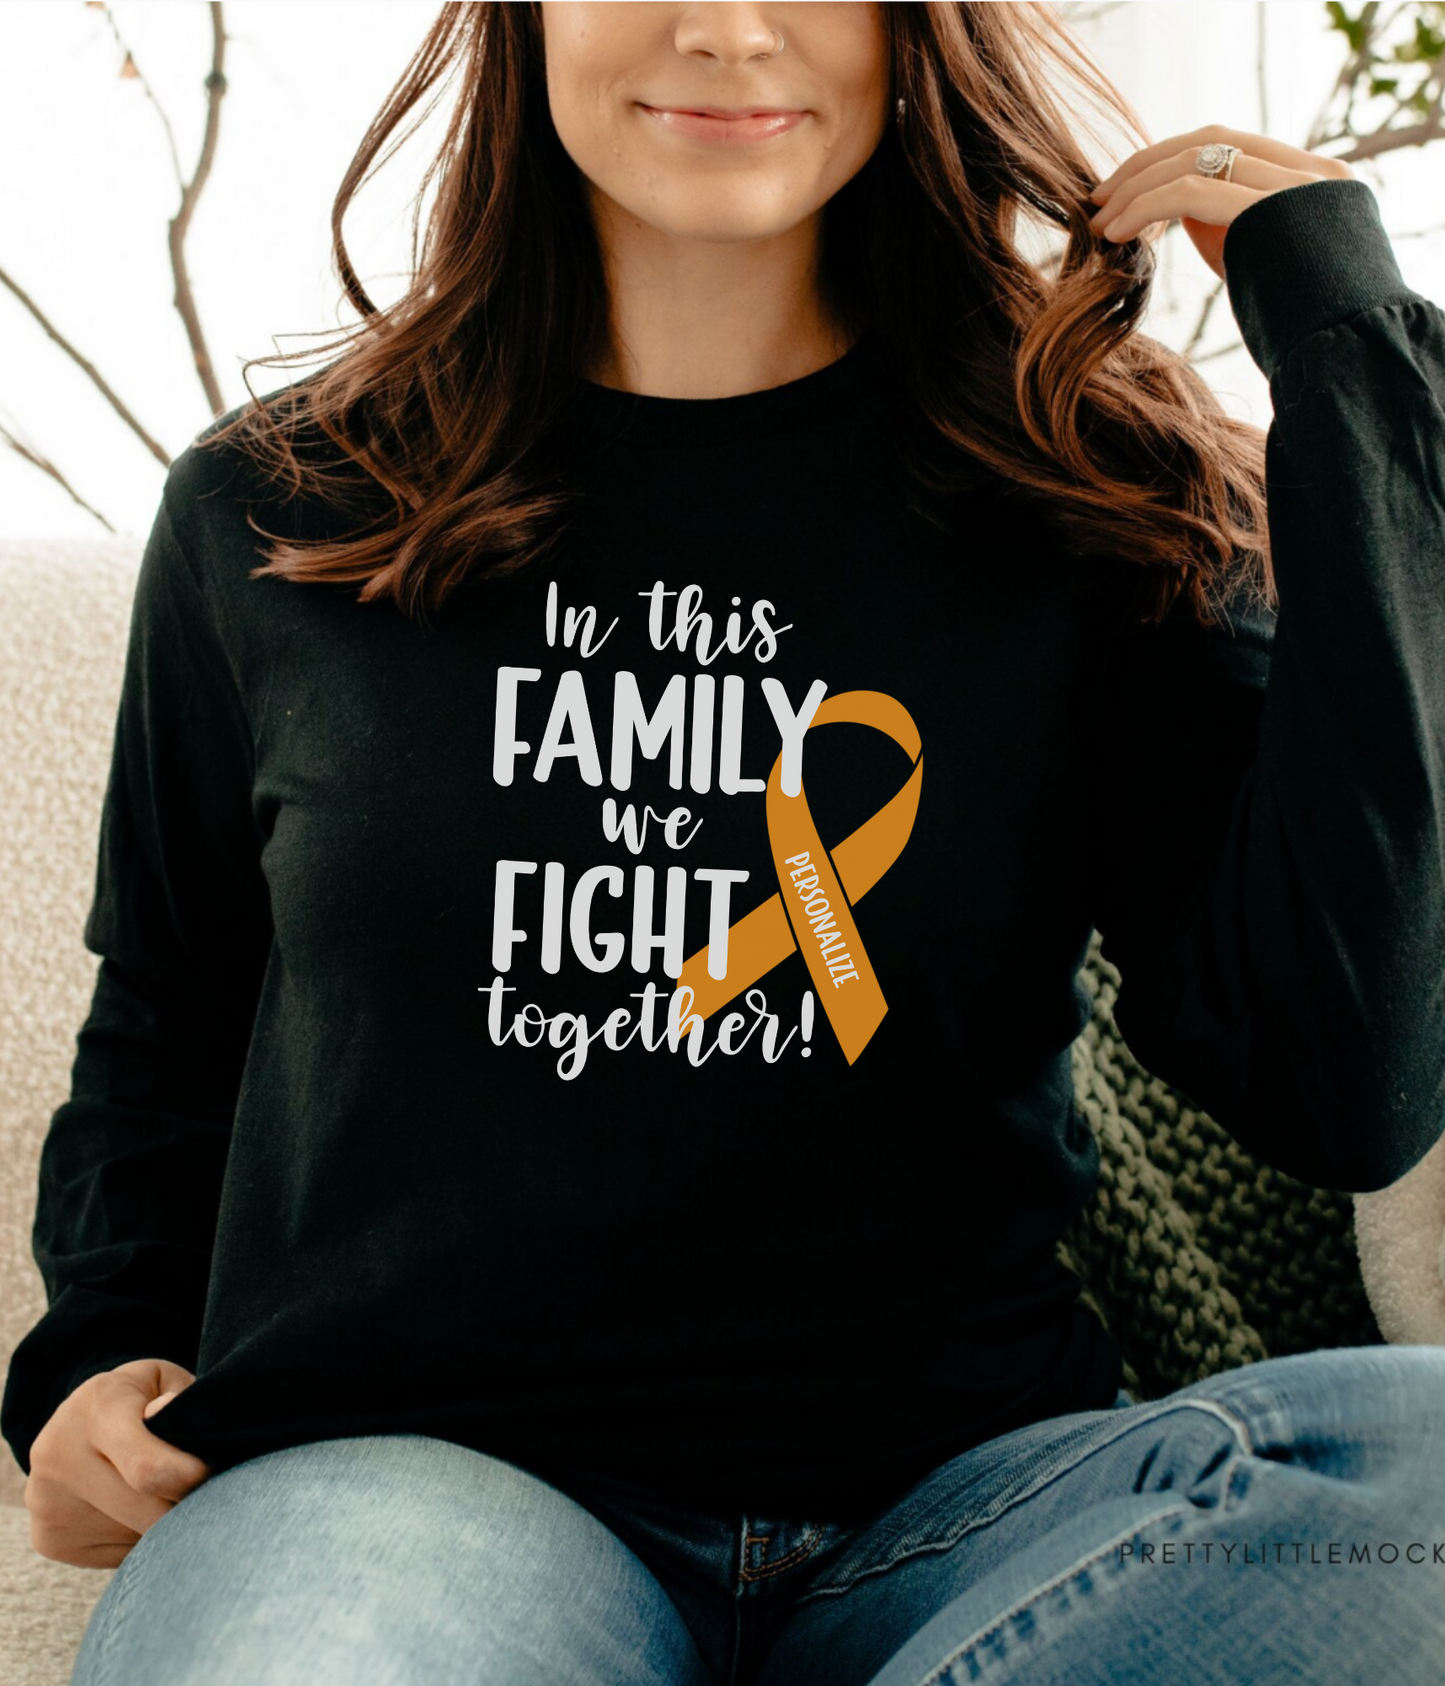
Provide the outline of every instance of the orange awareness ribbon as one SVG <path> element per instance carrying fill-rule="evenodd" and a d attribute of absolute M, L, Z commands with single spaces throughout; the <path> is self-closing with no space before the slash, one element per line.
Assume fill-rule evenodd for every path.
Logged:
<path fill-rule="evenodd" d="M 802 952 L 818 996 L 850 1066 L 857 1059 L 887 1012 L 887 1004 L 850 910 L 895 862 L 910 836 L 919 801 L 922 767 L 920 734 L 910 715 L 895 699 L 878 691 L 856 690 L 823 699 L 807 729 L 836 722 L 863 724 L 885 732 L 903 748 L 914 767 L 897 794 L 832 850 L 831 864 L 812 819 L 803 787 L 791 798 L 781 791 L 781 751 L 767 779 L 765 803 L 770 849 L 781 890 L 729 927 L 727 977 L 714 980 L 707 971 L 707 944 L 687 959 L 674 987 L 691 993 L 681 998 L 683 1019 L 690 1011 L 705 1021 L 798 949 Z"/>

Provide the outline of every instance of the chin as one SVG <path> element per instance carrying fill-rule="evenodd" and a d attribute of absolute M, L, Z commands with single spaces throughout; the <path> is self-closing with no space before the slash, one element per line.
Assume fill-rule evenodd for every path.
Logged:
<path fill-rule="evenodd" d="M 807 215 L 807 204 L 796 205 L 783 190 L 772 192 L 755 178 L 729 185 L 716 176 L 700 178 L 662 204 L 655 200 L 625 207 L 630 213 L 659 232 L 679 238 L 717 241 L 754 240 L 775 237 L 793 227 Z"/>

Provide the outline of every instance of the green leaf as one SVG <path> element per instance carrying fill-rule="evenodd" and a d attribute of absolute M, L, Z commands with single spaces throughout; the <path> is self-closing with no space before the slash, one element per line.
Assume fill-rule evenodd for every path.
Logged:
<path fill-rule="evenodd" d="M 1358 17 L 1352 17 L 1338 0 L 1327 0 L 1326 10 L 1331 20 L 1332 26 L 1344 35 L 1352 51 L 1359 52 L 1366 41 L 1367 33 L 1362 14 Z"/>

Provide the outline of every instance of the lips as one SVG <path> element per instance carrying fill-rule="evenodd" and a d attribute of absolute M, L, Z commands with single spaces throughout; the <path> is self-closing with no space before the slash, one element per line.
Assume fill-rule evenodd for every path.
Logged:
<path fill-rule="evenodd" d="M 744 118 L 791 114 L 789 108 L 724 108 L 702 107 L 676 108 L 655 108 L 649 108 L 661 111 L 676 111 L 722 119 L 732 120 Z"/>
<path fill-rule="evenodd" d="M 640 109 L 661 128 L 683 137 L 723 144 L 734 144 L 752 142 L 784 134 L 796 127 L 807 114 L 804 110 L 781 108 L 662 108 L 641 104 Z"/>

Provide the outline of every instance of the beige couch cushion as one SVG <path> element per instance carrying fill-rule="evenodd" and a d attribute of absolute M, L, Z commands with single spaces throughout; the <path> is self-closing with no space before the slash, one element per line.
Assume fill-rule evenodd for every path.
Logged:
<path fill-rule="evenodd" d="M 0 1680 L 7 1686 L 68 1686 L 73 1663 L 91 1611 L 114 1571 L 85 1570 L 54 1562 L 35 1553 L 30 1544 L 29 1515 L 21 1504 L 0 1504 Z"/>
<path fill-rule="evenodd" d="M 44 1289 L 29 1250 L 39 1149 L 51 1113 L 68 1092 L 75 1037 L 87 1011 L 98 962 L 83 946 L 82 928 L 92 892 L 99 821 L 141 543 L 133 539 L 7 541 L 0 549 L 0 851 L 0 958 L 5 1030 L 0 1039 L 0 1368 L 45 1307 Z M 111 1572 L 75 1569 L 41 1557 L 31 1549 L 23 1475 L 7 1448 L 0 1447 L 0 1679 L 7 1686 L 64 1686 L 89 1612 Z"/>

